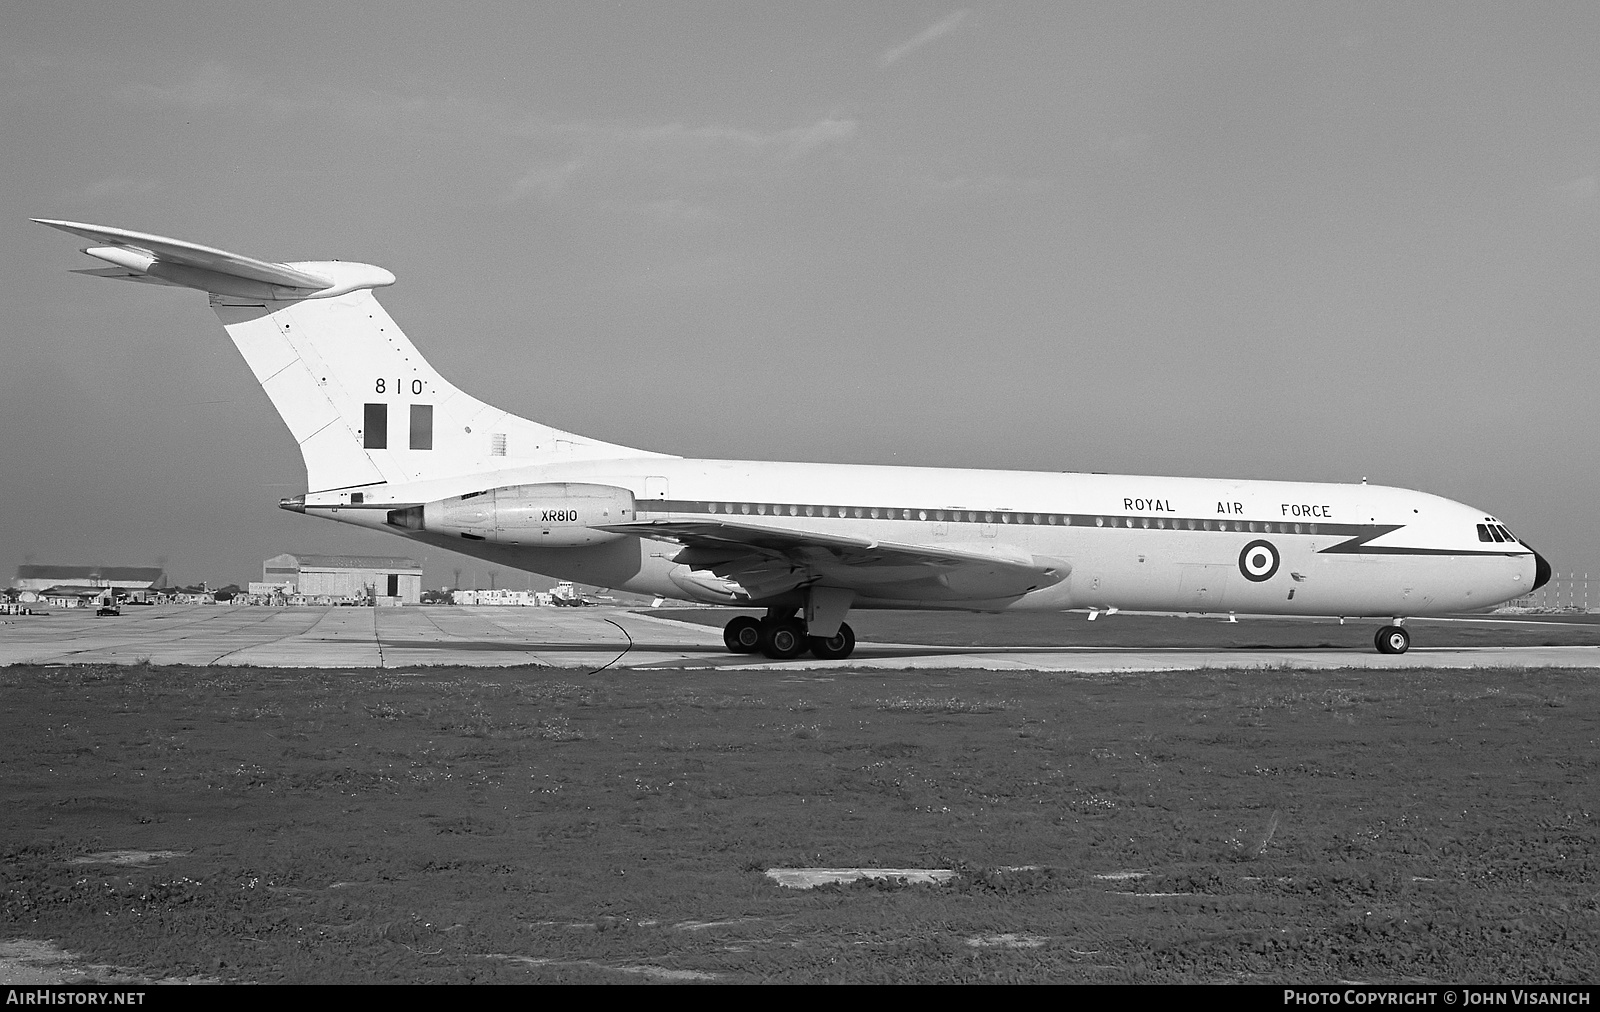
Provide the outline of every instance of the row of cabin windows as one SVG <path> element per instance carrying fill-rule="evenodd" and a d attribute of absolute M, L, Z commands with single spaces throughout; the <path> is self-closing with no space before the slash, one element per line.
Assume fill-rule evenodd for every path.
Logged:
<path fill-rule="evenodd" d="M 1504 525 L 1479 523 L 1476 527 L 1479 542 L 1510 543 L 1516 543 L 1517 540 Z"/>
<path fill-rule="evenodd" d="M 1289 534 L 1318 533 L 1318 524 L 1139 517 L 1116 517 L 1052 514 L 1039 514 L 874 507 L 753 503 L 705 502 L 705 511 L 711 514 L 869 519 L 910 520 L 939 522 L 1057 526 L 1087 525 L 1091 519 L 1096 527 L 1104 526 L 1149 529 L 1224 531 Z"/>

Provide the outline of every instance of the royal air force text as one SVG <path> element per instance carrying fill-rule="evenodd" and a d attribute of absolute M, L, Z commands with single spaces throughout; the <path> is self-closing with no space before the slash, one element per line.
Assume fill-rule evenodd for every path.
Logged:
<path fill-rule="evenodd" d="M 1332 515 L 1332 506 L 1325 504 L 1283 503 L 1279 505 L 1283 517 L 1331 519 Z M 1170 499 L 1124 497 L 1123 508 L 1128 512 L 1175 513 Z M 1217 502 L 1215 513 L 1229 516 L 1243 516 L 1246 510 L 1241 502 Z"/>

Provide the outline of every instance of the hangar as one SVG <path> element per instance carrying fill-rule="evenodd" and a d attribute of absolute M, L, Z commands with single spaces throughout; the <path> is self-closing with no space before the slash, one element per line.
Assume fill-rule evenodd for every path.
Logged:
<path fill-rule="evenodd" d="M 365 598 L 377 604 L 420 604 L 423 570 L 416 560 L 405 557 L 283 554 L 263 561 L 263 583 L 287 586 L 289 594 L 337 598 Z"/>
<path fill-rule="evenodd" d="M 60 607 L 76 607 L 85 606 L 109 590 L 117 592 L 116 597 L 148 601 L 150 590 L 165 587 L 166 578 L 162 567 L 75 566 L 26 564 L 18 566 L 11 588 L 22 601 L 46 600 Z"/>

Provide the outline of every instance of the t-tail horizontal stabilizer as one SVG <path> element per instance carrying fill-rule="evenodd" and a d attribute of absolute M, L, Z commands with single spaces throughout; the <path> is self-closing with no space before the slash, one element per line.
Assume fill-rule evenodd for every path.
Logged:
<path fill-rule="evenodd" d="M 481 477 L 518 468 L 584 460 L 661 456 L 563 431 L 509 413 L 461 392 L 426 362 L 370 291 L 394 283 L 395 275 L 375 265 L 340 261 L 274 263 L 176 239 L 103 226 L 48 219 L 32 219 L 91 241 L 84 252 L 114 266 L 88 271 L 92 275 L 191 288 L 210 293 L 212 308 L 300 447 L 311 493 L 338 493 L 346 501 L 384 502 L 378 487 L 473 475 L 473 487 L 491 487 L 499 482 Z"/>
<path fill-rule="evenodd" d="M 393 285 L 395 276 L 383 268 L 367 264 L 337 261 L 274 263 L 176 239 L 110 227 L 52 219 L 32 219 L 37 222 L 90 240 L 93 244 L 82 252 L 111 264 L 112 268 L 78 271 L 86 275 L 191 288 L 233 298 L 282 301 L 327 298 L 359 290 Z"/>

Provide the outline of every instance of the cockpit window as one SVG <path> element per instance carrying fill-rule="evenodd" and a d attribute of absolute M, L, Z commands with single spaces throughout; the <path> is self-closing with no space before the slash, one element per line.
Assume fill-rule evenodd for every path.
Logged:
<path fill-rule="evenodd" d="M 1494 530 L 1504 536 L 1505 541 L 1511 543 L 1516 543 L 1517 539 L 1512 534 L 1504 525 L 1495 525 Z"/>
<path fill-rule="evenodd" d="M 1476 527 L 1478 538 L 1481 542 L 1491 542 L 1495 540 L 1490 531 L 1488 525 L 1479 522 Z"/>

